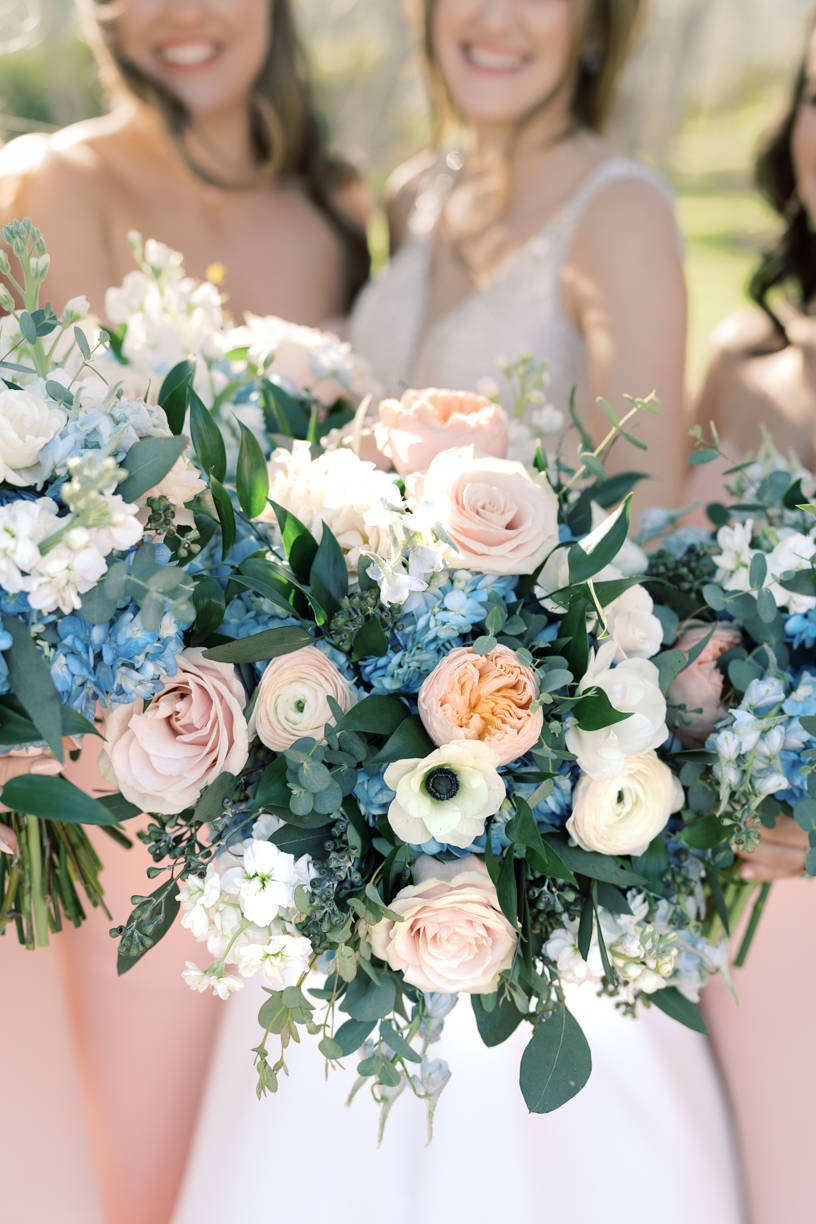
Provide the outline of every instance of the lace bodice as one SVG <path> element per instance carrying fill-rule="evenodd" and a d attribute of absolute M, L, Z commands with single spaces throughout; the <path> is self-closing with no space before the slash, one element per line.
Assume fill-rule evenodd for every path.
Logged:
<path fill-rule="evenodd" d="M 351 335 L 353 347 L 368 359 L 386 394 L 399 396 L 405 386 L 434 386 L 473 391 L 484 376 L 497 379 L 496 358 L 517 359 L 526 352 L 538 360 L 549 359 L 549 399 L 558 409 L 566 406 L 572 386 L 576 385 L 576 404 L 585 405 L 588 393 L 586 340 L 562 313 L 559 294 L 560 274 L 584 209 L 611 183 L 634 179 L 652 182 L 671 199 L 671 189 L 660 175 L 631 158 L 616 155 L 595 168 L 556 215 L 505 263 L 487 286 L 472 292 L 426 329 L 424 325 L 434 229 L 412 238 L 396 255 L 382 277 L 370 283 L 359 297 L 352 316 Z"/>

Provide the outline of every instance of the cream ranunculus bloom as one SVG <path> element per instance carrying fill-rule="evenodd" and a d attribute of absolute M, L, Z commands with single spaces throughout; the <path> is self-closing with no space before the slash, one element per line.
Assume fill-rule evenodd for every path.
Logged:
<path fill-rule="evenodd" d="M 661 622 L 653 613 L 653 600 L 644 587 L 638 584 L 627 590 L 604 609 L 609 634 L 618 647 L 618 659 L 633 658 L 650 658 L 660 650 L 663 638 L 663 628 Z"/>
<path fill-rule="evenodd" d="M 624 767 L 625 760 L 658 747 L 668 737 L 666 700 L 660 690 L 658 669 L 651 661 L 640 658 L 634 658 L 613 666 L 618 650 L 615 641 L 607 641 L 595 652 L 591 652 L 588 669 L 579 686 L 579 694 L 595 686 L 604 690 L 614 710 L 630 713 L 630 717 L 598 731 L 585 731 L 575 726 L 568 727 L 565 736 L 567 750 L 575 754 L 580 768 L 594 780 L 615 778 Z"/>
<path fill-rule="evenodd" d="M 585 774 L 580 776 L 573 793 L 573 810 L 566 827 L 570 834 L 583 849 L 612 855 L 644 853 L 652 839 L 662 831 L 672 813 L 681 809 L 684 799 L 682 787 L 670 768 L 658 759 L 653 750 L 625 759 L 620 771 L 614 778 L 597 781 Z"/>
<path fill-rule="evenodd" d="M 262 675 L 249 725 L 250 739 L 256 734 L 267 747 L 279 752 L 289 748 L 296 740 L 306 737 L 322 740 L 325 724 L 335 722 L 326 695 L 333 697 L 345 714 L 355 701 L 353 690 L 332 661 L 316 647 L 306 646 L 298 650 L 273 660 Z"/>
<path fill-rule="evenodd" d="M 420 510 L 428 512 L 441 524 L 455 546 L 448 549 L 450 563 L 457 567 L 497 574 L 528 574 L 534 571 L 558 542 L 558 499 L 544 473 L 531 472 L 520 463 L 490 456 L 478 457 L 474 446 L 444 451 L 433 460 L 424 479 L 417 479 L 411 484 L 412 497 L 421 496 Z"/>
<path fill-rule="evenodd" d="M 397 793 L 388 810 L 389 823 L 398 837 L 412 845 L 422 844 L 432 839 L 462 848 L 468 847 L 475 838 L 483 833 L 486 819 L 498 811 L 506 794 L 505 785 L 496 768 L 499 763 L 499 755 L 480 741 L 458 741 L 441 747 L 424 758 L 407 759 L 390 764 L 384 774 L 384 783 Z"/>
<path fill-rule="evenodd" d="M 66 425 L 67 415 L 63 410 L 48 404 L 38 396 L 24 390 L 0 390 L 0 479 L 16 486 L 42 485 L 45 477 L 38 462 L 41 450 Z"/>
<path fill-rule="evenodd" d="M 401 890 L 390 904 L 390 908 L 404 919 L 400 922 L 385 918 L 372 928 L 370 936 L 373 952 L 396 970 L 401 970 L 408 982 L 424 992 L 487 994 L 496 989 L 500 973 L 511 966 L 517 942 L 516 933 L 502 912 L 495 889 L 483 861 L 474 855 L 443 864 L 424 854 L 415 862 L 413 870 L 415 884 Z"/>

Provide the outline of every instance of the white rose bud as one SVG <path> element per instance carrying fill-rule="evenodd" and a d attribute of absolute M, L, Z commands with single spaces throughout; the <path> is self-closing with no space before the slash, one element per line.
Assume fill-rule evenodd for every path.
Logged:
<path fill-rule="evenodd" d="M 671 814 L 683 806 L 683 789 L 670 768 L 658 759 L 653 750 L 625 760 L 619 773 L 613 779 L 595 780 L 587 774 L 581 774 L 573 794 L 573 811 L 567 823 L 567 831 L 583 849 L 608 854 L 643 854 L 652 840 L 666 825 Z"/>

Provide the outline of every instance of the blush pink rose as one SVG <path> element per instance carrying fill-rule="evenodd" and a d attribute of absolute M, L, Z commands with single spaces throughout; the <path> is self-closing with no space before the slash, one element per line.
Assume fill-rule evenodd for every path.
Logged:
<path fill-rule="evenodd" d="M 248 731 L 243 712 L 246 702 L 245 693 L 232 665 L 206 660 L 201 648 L 190 648 L 177 656 L 178 670 L 175 677 L 163 677 L 165 687 L 147 705 L 140 699 L 111 711 L 106 721 L 106 747 L 100 757 L 100 771 L 105 779 L 118 785 L 124 797 L 147 812 L 175 814 L 195 804 L 202 790 L 225 771 L 238 775 L 248 758 Z"/>
<path fill-rule="evenodd" d="M 406 390 L 400 401 L 385 398 L 379 405 L 380 425 L 374 430 L 378 449 L 389 458 L 402 475 L 427 469 L 437 454 L 449 449 L 475 444 L 482 453 L 504 459 L 508 443 L 508 431 L 503 408 L 485 397 L 471 392 L 443 390 L 429 388 L 424 390 Z"/>
<path fill-rule="evenodd" d="M 439 746 L 461 739 L 482 741 L 497 754 L 500 764 L 507 764 L 525 753 L 538 741 L 543 723 L 543 710 L 531 711 L 532 704 L 539 694 L 539 685 L 534 672 L 523 664 L 513 650 L 503 645 L 497 645 L 485 655 L 479 655 L 469 647 L 455 648 L 443 659 L 423 682 L 418 695 L 419 714 L 432 740 Z"/>
<path fill-rule="evenodd" d="M 473 855 L 443 864 L 424 854 L 413 865 L 415 884 L 401 890 L 390 904 L 390 908 L 404 919 L 401 923 L 385 917 L 370 931 L 373 952 L 396 970 L 401 970 L 408 982 L 424 992 L 487 994 L 496 990 L 500 973 L 512 964 L 517 941 L 517 935 L 501 910 L 496 891 L 482 860 Z"/>
<path fill-rule="evenodd" d="M 685 705 L 687 711 L 702 710 L 699 714 L 673 711 L 674 724 L 672 729 L 685 746 L 694 747 L 702 745 L 713 730 L 716 722 L 725 717 L 727 711 L 722 702 L 723 676 L 716 663 L 723 652 L 742 645 L 741 635 L 735 627 L 722 625 L 716 628 L 711 639 L 694 662 L 677 676 L 668 689 L 667 698 L 670 705 Z M 711 625 L 695 625 L 686 629 L 673 647 L 684 652 L 691 649 L 710 633 Z"/>
<path fill-rule="evenodd" d="M 411 497 L 421 494 L 420 508 L 428 510 L 443 527 L 454 545 L 448 548 L 448 559 L 453 566 L 489 573 L 508 574 L 531 574 L 558 544 L 558 500 L 545 473 L 532 472 L 518 462 L 492 457 L 477 457 L 475 447 L 469 446 L 437 454 L 424 477 L 411 482 Z"/>

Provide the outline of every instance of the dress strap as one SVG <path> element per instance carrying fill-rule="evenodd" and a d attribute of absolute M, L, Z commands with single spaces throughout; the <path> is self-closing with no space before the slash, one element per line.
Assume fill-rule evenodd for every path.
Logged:
<path fill-rule="evenodd" d="M 654 169 L 632 158 L 624 156 L 614 156 L 603 162 L 593 170 L 559 212 L 542 230 L 554 243 L 555 262 L 560 266 L 566 258 L 581 218 L 588 207 L 607 187 L 617 182 L 636 180 L 650 183 L 664 195 L 674 215 L 675 193 L 668 181 Z M 678 244 L 680 239 L 678 230 Z"/>

